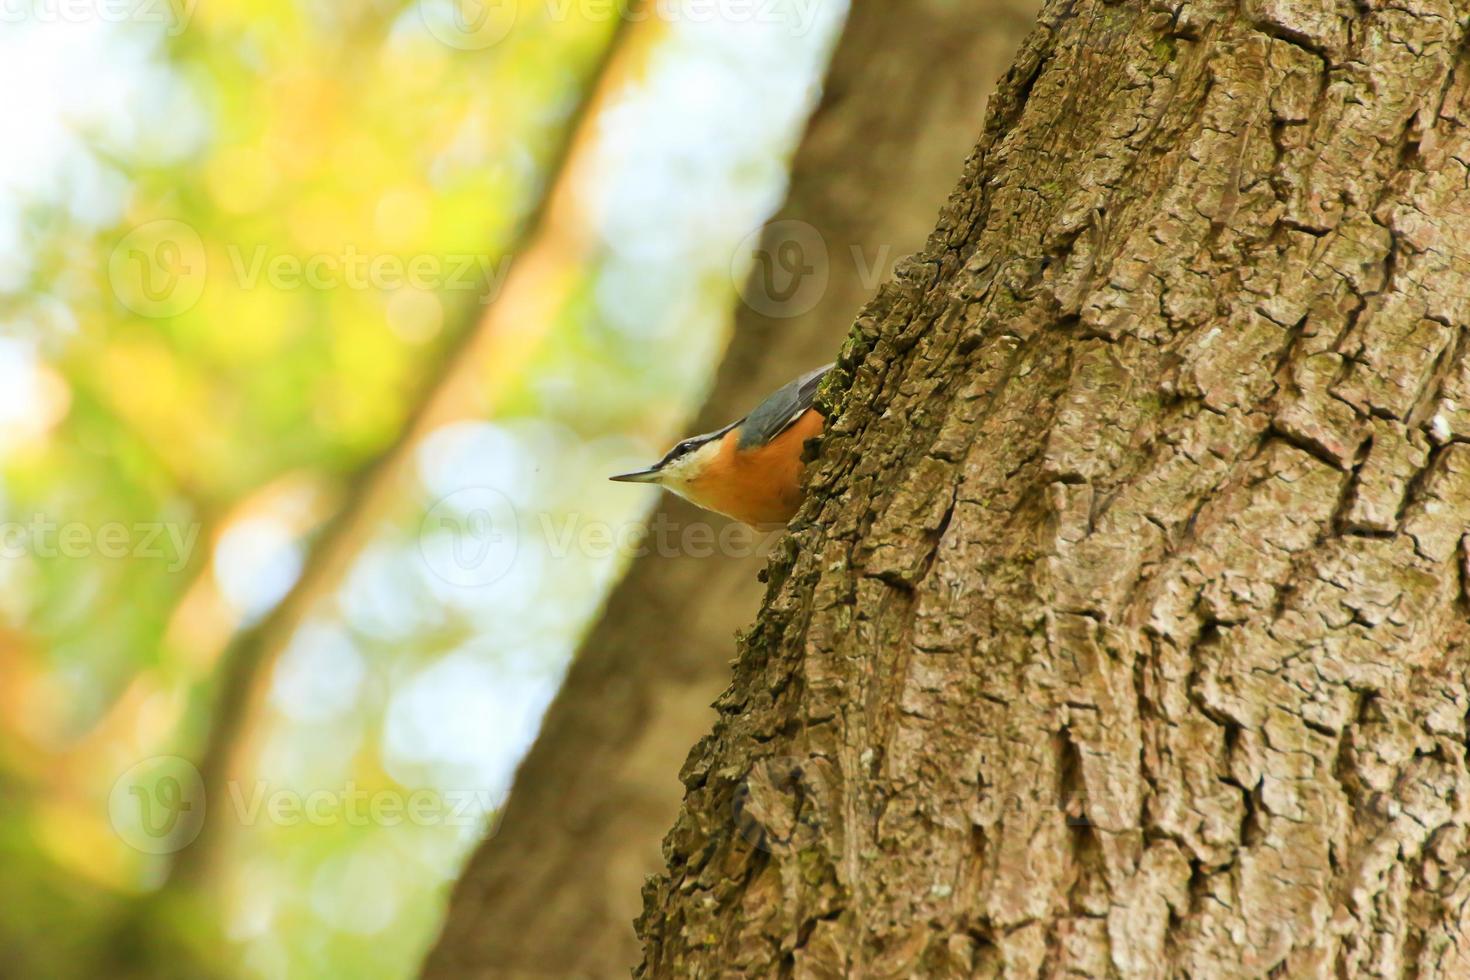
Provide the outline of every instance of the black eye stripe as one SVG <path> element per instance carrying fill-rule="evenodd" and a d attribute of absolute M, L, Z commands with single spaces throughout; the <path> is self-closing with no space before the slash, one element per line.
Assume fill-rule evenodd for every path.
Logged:
<path fill-rule="evenodd" d="M 666 464 L 674 461 L 705 444 L 709 440 L 699 439 L 688 439 L 676 444 L 666 455 L 662 463 Z"/>
<path fill-rule="evenodd" d="M 720 439 L 739 425 L 742 420 L 738 420 L 717 431 L 688 438 L 680 441 L 671 448 L 659 465 L 666 465 L 692 452 Z"/>

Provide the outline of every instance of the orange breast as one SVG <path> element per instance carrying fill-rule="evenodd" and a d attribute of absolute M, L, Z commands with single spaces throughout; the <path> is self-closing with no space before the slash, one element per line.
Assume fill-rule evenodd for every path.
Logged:
<path fill-rule="evenodd" d="M 691 490 L 695 502 L 706 508 L 754 526 L 784 524 L 794 515 L 801 501 L 800 482 L 804 466 L 801 460 L 804 443 L 822 432 L 825 420 L 815 409 L 808 409 L 799 419 L 768 444 L 745 451 L 736 449 L 736 433 L 723 437 L 719 454 Z"/>

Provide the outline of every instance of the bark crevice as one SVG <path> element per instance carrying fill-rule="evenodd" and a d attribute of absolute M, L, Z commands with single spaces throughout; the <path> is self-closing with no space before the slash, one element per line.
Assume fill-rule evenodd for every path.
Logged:
<path fill-rule="evenodd" d="M 1468 9 L 1439 0 L 1347 9 L 1297 0 L 1121 4 L 1050 3 L 995 100 L 995 109 L 927 248 L 859 316 L 825 397 L 834 408 L 798 527 L 773 560 L 763 614 L 744 640 L 717 726 L 690 764 L 711 776 L 690 789 L 641 919 L 646 976 L 762 973 L 771 947 L 790 951 L 793 976 L 1470 976 L 1470 773 L 1466 757 L 1470 625 L 1466 614 L 1470 472 L 1470 366 L 1460 324 L 1470 322 L 1470 140 L 1463 127 Z M 812 837 L 753 862 L 720 825 L 725 803 L 773 756 L 829 760 Z"/>

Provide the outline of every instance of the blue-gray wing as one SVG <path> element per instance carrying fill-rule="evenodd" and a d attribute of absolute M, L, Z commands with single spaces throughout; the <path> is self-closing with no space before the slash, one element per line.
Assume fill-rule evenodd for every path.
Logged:
<path fill-rule="evenodd" d="M 780 388 L 766 399 L 748 415 L 740 429 L 737 449 L 746 450 L 768 443 L 802 416 L 813 404 L 816 393 L 823 378 L 833 365 L 829 364 L 807 373 Z"/>

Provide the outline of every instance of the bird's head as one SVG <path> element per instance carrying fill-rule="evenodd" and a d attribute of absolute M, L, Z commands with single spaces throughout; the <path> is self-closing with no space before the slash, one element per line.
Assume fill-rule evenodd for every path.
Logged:
<path fill-rule="evenodd" d="M 732 429 L 727 429 L 682 440 L 666 453 L 662 459 L 647 468 L 610 477 L 612 481 L 655 484 L 682 494 L 688 492 L 707 476 L 711 467 L 716 465 L 721 454 L 722 440 Z"/>

